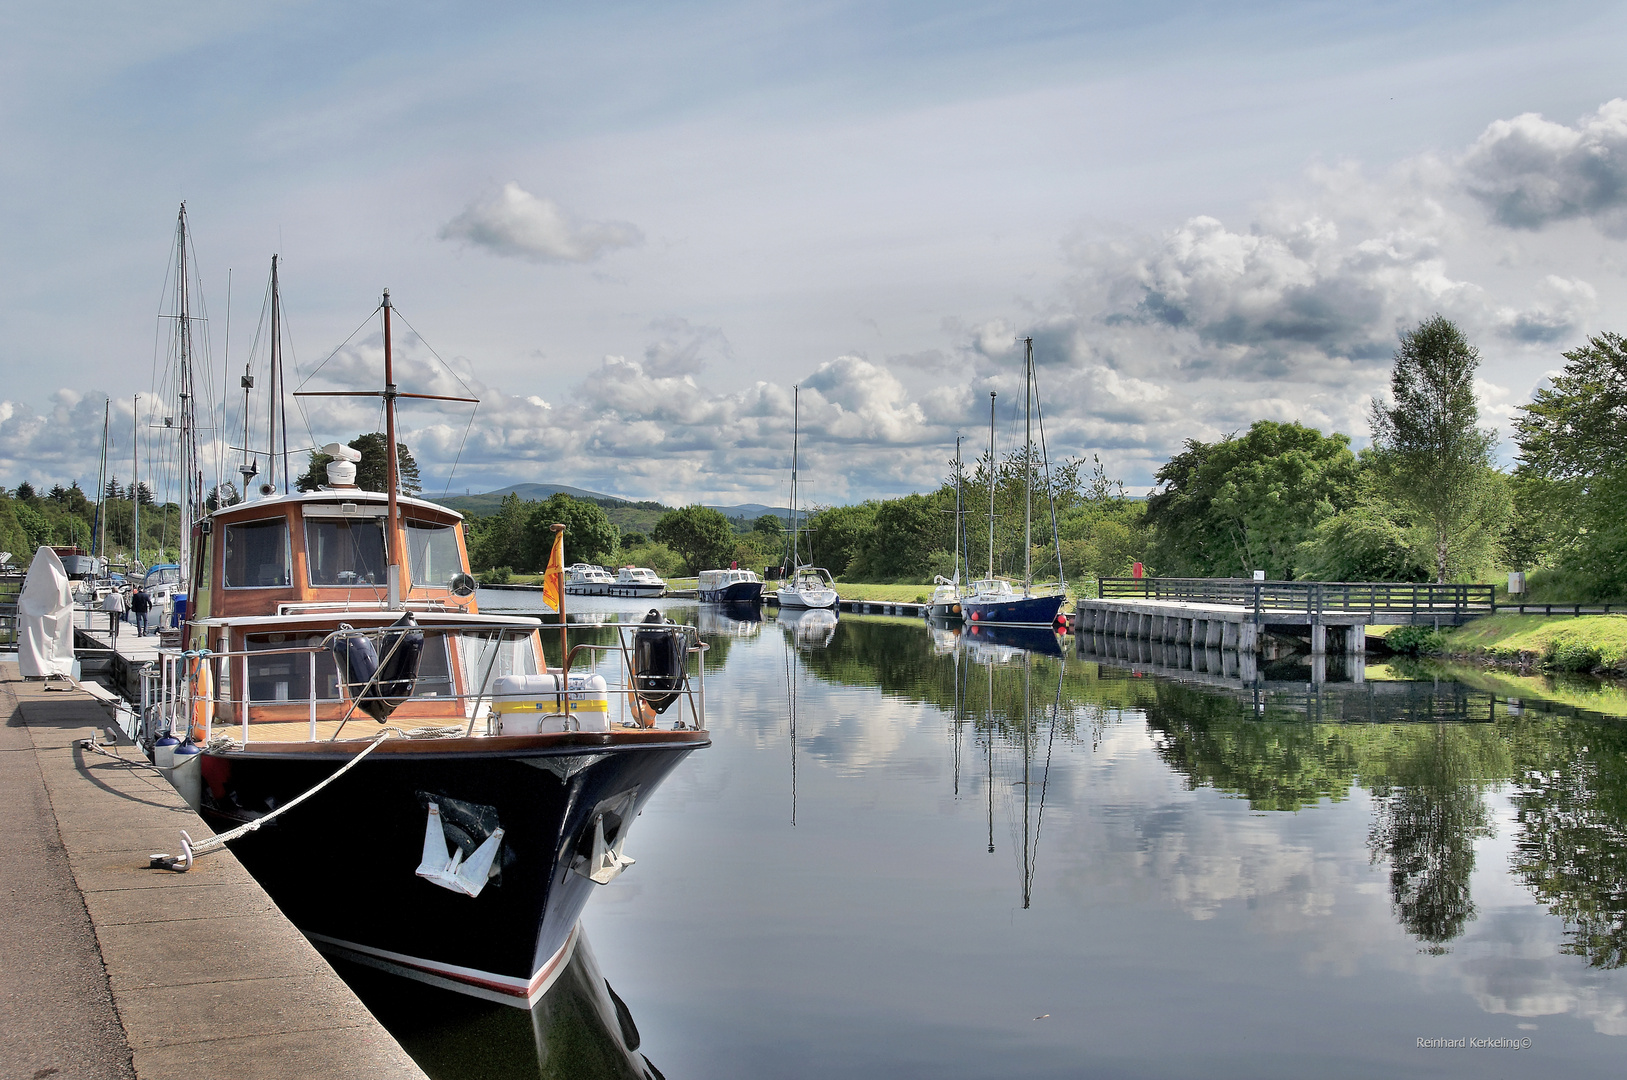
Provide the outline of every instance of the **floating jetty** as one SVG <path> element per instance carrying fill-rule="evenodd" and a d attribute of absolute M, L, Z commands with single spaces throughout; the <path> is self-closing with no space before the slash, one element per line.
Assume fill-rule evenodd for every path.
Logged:
<path fill-rule="evenodd" d="M 0 997 L 0 1075 L 11 1077 L 69 1076 L 94 1078 L 227 1077 L 241 1079 L 304 1077 L 424 1080 L 424 1074 L 227 850 L 201 860 L 185 875 L 148 867 L 151 853 L 176 850 L 182 828 L 196 838 L 212 832 L 133 745 L 109 731 L 113 715 L 106 700 L 67 681 L 23 680 L 14 660 L 0 662 L 0 848 L 6 871 L 7 912 L 0 934 L 0 970 L 5 972 L 6 994 Z"/>
<path fill-rule="evenodd" d="M 1331 646 L 1352 656 L 1364 654 L 1368 625 L 1417 625 L 1454 626 L 1496 610 L 1493 586 L 1378 583 L 1276 582 L 1240 579 L 1102 578 L 1099 598 L 1079 600 L 1075 632 L 1127 637 L 1204 648 L 1259 652 L 1265 632 L 1308 638 L 1312 655 L 1325 655 Z"/>

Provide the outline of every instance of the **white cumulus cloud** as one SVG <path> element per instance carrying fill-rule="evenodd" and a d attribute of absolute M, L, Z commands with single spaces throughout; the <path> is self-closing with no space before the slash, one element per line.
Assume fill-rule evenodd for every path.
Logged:
<path fill-rule="evenodd" d="M 543 262 L 590 262 L 608 250 L 639 245 L 643 239 L 641 231 L 630 223 L 610 221 L 598 222 L 579 220 L 550 198 L 533 195 L 511 180 L 496 195 L 473 202 L 465 210 L 442 227 L 439 234 L 442 239 L 463 241 L 501 255 Z"/>

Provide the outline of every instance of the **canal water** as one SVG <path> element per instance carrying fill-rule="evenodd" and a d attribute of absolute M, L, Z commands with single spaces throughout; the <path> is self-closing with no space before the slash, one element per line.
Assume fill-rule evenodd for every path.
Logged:
<path fill-rule="evenodd" d="M 1376 664 L 1317 686 L 1293 657 L 1261 668 L 1252 685 L 1174 658 L 1085 655 L 1072 640 L 989 641 L 903 619 L 768 612 L 760 621 L 664 600 L 666 613 L 703 629 L 711 747 L 690 757 L 650 802 L 627 842 L 638 864 L 591 899 L 573 967 L 531 1014 L 346 969 L 364 999 L 436 1080 L 482 1077 L 1129 1077 L 1620 1076 L 1627 1050 L 1627 723 L 1575 705 L 1549 706 L 1430 670 Z M 634 621 L 649 602 L 576 599 L 608 617 Z M 484 610 L 526 608 L 526 594 L 482 594 Z"/>

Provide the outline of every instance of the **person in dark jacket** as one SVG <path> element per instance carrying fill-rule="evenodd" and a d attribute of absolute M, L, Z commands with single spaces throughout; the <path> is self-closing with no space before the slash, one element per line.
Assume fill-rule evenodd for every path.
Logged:
<path fill-rule="evenodd" d="M 130 602 L 130 611 L 133 615 L 137 630 L 139 636 L 145 636 L 147 629 L 147 618 L 151 605 L 151 599 L 144 589 L 138 588 Z"/>

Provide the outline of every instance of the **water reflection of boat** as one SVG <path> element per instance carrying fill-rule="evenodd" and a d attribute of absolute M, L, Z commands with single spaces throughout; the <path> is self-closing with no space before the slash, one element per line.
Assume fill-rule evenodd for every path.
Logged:
<path fill-rule="evenodd" d="M 1026 627 L 973 624 L 967 623 L 962 636 L 969 645 L 984 646 L 994 649 L 1014 650 L 1048 656 L 1062 656 L 1061 637 L 1048 627 Z"/>
<path fill-rule="evenodd" d="M 708 637 L 719 636 L 741 638 L 756 636 L 760 632 L 762 620 L 760 610 L 752 604 L 724 605 L 706 604 L 698 608 L 696 626 L 701 635 Z"/>
<path fill-rule="evenodd" d="M 960 640 L 962 633 L 962 623 L 958 616 L 951 619 L 934 617 L 927 617 L 927 627 L 935 656 L 942 656 L 959 653 L 960 649 Z"/>
<path fill-rule="evenodd" d="M 781 608 L 775 620 L 787 631 L 795 645 L 802 647 L 824 648 L 832 642 L 839 620 L 836 612 L 829 609 L 797 609 Z"/>
<path fill-rule="evenodd" d="M 642 1039 L 629 1008 L 603 975 L 584 933 L 577 933 L 569 958 L 548 988 L 527 1012 L 379 977 L 368 969 L 342 964 L 340 972 L 362 1000 L 429 1076 L 491 1080 L 649 1080 L 662 1075 L 641 1051 Z"/>
<path fill-rule="evenodd" d="M 971 711 L 970 671 L 973 666 L 983 666 L 986 698 L 983 717 L 976 723 L 985 761 L 985 788 L 988 853 L 995 853 L 995 806 L 997 794 L 1005 807 L 1013 838 L 1012 849 L 1020 858 L 1023 908 L 1030 908 L 1047 793 L 1052 752 L 1061 715 L 1065 660 L 1059 660 L 1055 696 L 1048 706 L 1035 710 L 1033 687 L 1034 652 L 1018 651 L 1012 659 L 1020 663 L 1022 671 L 1020 705 L 1004 672 L 1012 670 L 989 650 L 968 642 L 964 662 L 957 656 L 955 674 L 954 758 L 955 795 L 960 794 L 962 732 Z M 1041 741 L 1037 732 L 1042 718 L 1045 722 L 1043 763 L 1037 760 Z M 1005 682 L 997 699 L 996 679 Z"/>

